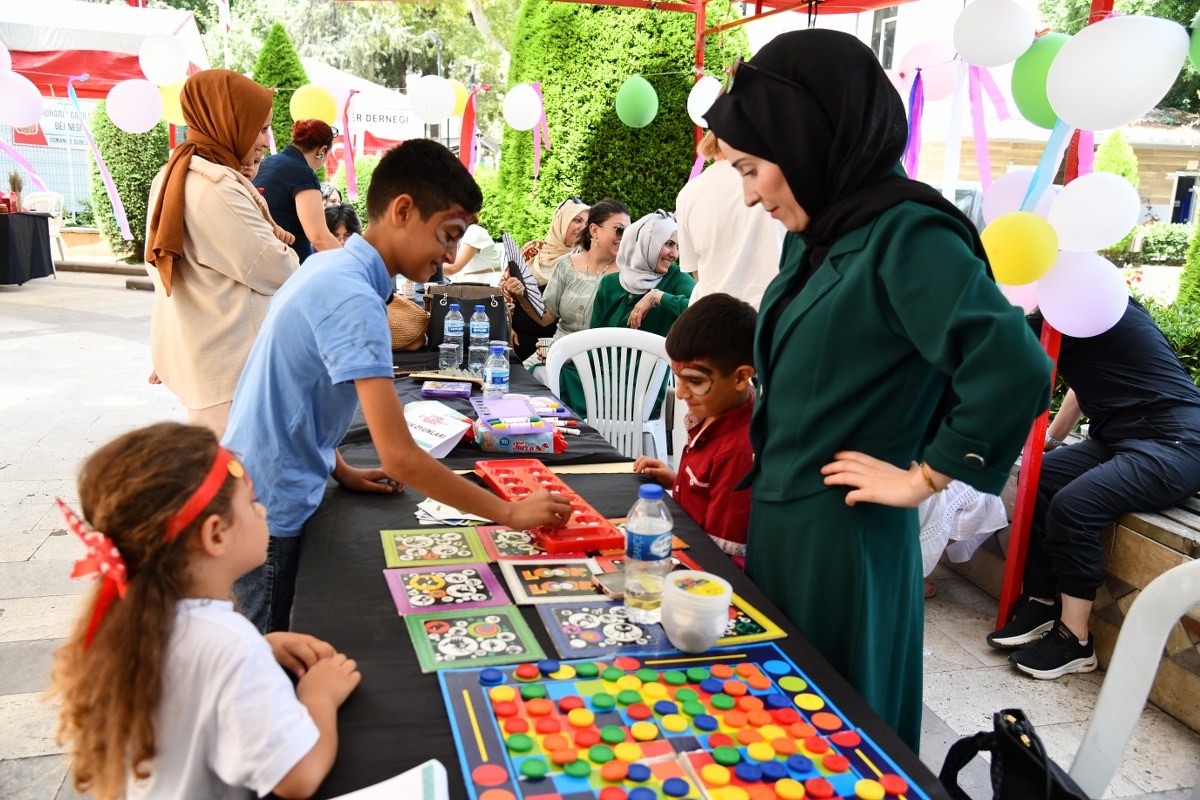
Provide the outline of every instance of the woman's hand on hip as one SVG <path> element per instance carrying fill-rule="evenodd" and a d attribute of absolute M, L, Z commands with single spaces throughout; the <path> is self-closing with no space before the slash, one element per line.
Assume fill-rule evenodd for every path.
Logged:
<path fill-rule="evenodd" d="M 914 463 L 906 470 L 861 452 L 851 451 L 841 451 L 834 454 L 833 460 L 821 468 L 826 486 L 846 486 L 851 488 L 845 499 L 847 506 L 853 506 L 859 502 L 867 502 L 894 507 L 914 508 L 932 495 L 923 475 L 919 464 Z"/>

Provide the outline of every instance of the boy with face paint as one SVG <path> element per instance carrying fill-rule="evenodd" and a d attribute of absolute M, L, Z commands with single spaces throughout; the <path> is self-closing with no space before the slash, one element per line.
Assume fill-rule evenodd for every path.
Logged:
<path fill-rule="evenodd" d="M 369 225 L 364 235 L 352 234 L 341 248 L 318 252 L 309 258 L 274 297 L 238 385 L 224 442 L 257 478 L 259 500 L 266 506 L 270 538 L 267 563 L 240 578 L 234 588 L 243 612 L 262 632 L 287 630 L 303 526 L 322 500 L 328 476 L 351 491 L 393 493 L 409 483 L 423 494 L 517 530 L 560 523 L 571 513 L 568 501 L 544 491 L 512 504 L 456 475 L 419 448 L 410 435 L 394 386 L 391 341 L 386 312 L 397 274 L 417 283 L 428 281 L 443 262 L 454 260 L 459 240 L 482 206 L 482 194 L 469 173 L 445 147 L 431 140 L 415 139 L 389 150 L 375 170 L 367 198 Z M 380 469 L 356 469 L 345 464 L 337 450 L 360 404 L 381 463 Z"/>
<path fill-rule="evenodd" d="M 642 456 L 635 463 L 634 472 L 647 475 L 671 491 L 674 499 L 739 567 L 744 567 L 751 492 L 737 487 L 753 465 L 753 452 L 748 432 L 754 406 L 753 339 L 757 314 L 753 307 L 729 295 L 717 293 L 702 298 L 685 310 L 669 331 L 665 345 L 676 380 L 676 396 L 689 406 L 688 440 L 680 458 L 678 473 L 661 461 Z"/>

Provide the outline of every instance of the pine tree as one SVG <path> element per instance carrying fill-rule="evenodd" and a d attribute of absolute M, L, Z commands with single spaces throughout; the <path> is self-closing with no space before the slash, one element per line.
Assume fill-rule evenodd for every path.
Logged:
<path fill-rule="evenodd" d="M 144 255 L 149 191 L 154 177 L 169 157 L 167 125 L 161 123 L 145 134 L 133 134 L 123 131 L 111 121 L 106 112 L 105 102 L 97 102 L 88 124 L 97 146 L 110 172 L 127 217 L 133 241 L 123 239 L 114 214 L 113 206 L 96 163 L 92 160 L 90 168 L 90 199 L 97 225 L 114 254 L 140 260 Z"/>
<path fill-rule="evenodd" d="M 309 83 L 309 79 L 292 42 L 282 24 L 276 22 L 272 26 L 260 52 L 253 71 L 253 79 L 264 86 L 275 90 L 273 101 L 272 126 L 276 147 L 280 151 L 291 142 L 292 121 L 290 110 L 290 100 L 295 90 Z"/>

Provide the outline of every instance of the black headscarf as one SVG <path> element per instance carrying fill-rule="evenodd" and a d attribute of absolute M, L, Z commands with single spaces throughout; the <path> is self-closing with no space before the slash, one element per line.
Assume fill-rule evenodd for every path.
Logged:
<path fill-rule="evenodd" d="M 893 206 L 910 200 L 934 207 L 961 221 L 977 255 L 986 262 L 986 255 L 972 222 L 955 206 L 927 184 L 904 177 L 897 168 L 908 140 L 904 105 L 872 51 L 855 37 L 837 31 L 813 29 L 781 34 L 767 44 L 736 73 L 731 91 L 720 95 L 705 116 L 715 135 L 735 148 L 778 165 L 799 205 L 810 216 L 810 223 L 800 236 L 808 246 L 806 268 L 802 270 L 796 293 L 823 261 L 831 245 L 845 234 L 868 223 Z"/>

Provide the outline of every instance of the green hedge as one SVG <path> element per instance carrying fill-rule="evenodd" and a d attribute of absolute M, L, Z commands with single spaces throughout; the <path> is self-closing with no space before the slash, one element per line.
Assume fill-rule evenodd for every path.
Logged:
<path fill-rule="evenodd" d="M 134 240 L 128 241 L 122 238 L 106 188 L 94 159 L 90 162 L 90 204 L 94 212 L 96 225 L 115 255 L 141 262 L 144 255 L 149 194 L 152 180 L 169 158 L 169 145 L 166 125 L 161 123 L 149 132 L 142 134 L 130 134 L 118 128 L 106 114 L 105 102 L 96 103 L 88 124 L 97 146 L 108 167 L 125 211 Z"/>
<path fill-rule="evenodd" d="M 1176 304 L 1188 307 L 1200 307 L 1200 235 L 1193 235 L 1186 254 L 1185 262 L 1176 299 Z"/>
<path fill-rule="evenodd" d="M 502 233 L 505 229 L 503 217 L 501 212 L 500 175 L 497 170 L 486 168 L 477 168 L 474 175 L 476 182 L 479 186 L 483 195 L 483 205 L 479 215 L 479 224 L 487 230 L 496 240 L 500 239 Z M 526 240 L 518 239 L 516 243 L 519 248 Z M 543 238 L 544 232 L 535 238 Z"/>
<path fill-rule="evenodd" d="M 628 204 L 635 219 L 658 208 L 673 210 L 678 191 L 687 180 L 694 157 L 693 126 L 686 112 L 686 99 L 694 81 L 694 19 L 692 14 L 583 5 L 545 0 L 523 0 L 516 26 L 509 77 L 510 85 L 541 81 L 552 149 L 542 153 L 539 179 L 533 180 L 534 151 L 531 132 L 505 128 L 495 212 L 488 208 L 489 232 L 498 237 L 505 229 L 519 242 L 543 238 L 559 202 L 573 194 L 592 202 L 609 196 Z M 615 114 L 615 96 L 622 83 L 631 75 L 641 75 L 655 87 L 659 101 L 658 115 L 648 126 L 638 129 L 626 127 Z M 719 76 L 723 65 L 749 51 L 745 32 L 740 28 L 708 41 L 706 71 Z M 727 0 L 716 0 L 708 5 L 708 22 L 713 25 L 736 14 Z"/>
<path fill-rule="evenodd" d="M 1145 306 L 1174 349 L 1195 383 L 1200 386 L 1200 304 L 1178 300 L 1170 305 L 1163 305 L 1151 298 L 1139 297 L 1139 301 Z"/>
<path fill-rule="evenodd" d="M 1158 222 L 1148 226 L 1140 226 L 1134 229 L 1114 247 L 1102 252 L 1105 257 L 1118 264 L 1137 265 L 1160 265 L 1179 266 L 1185 264 L 1190 241 L 1194 235 L 1195 227 L 1186 224 Z M 1139 232 L 1143 238 L 1141 252 L 1131 252 L 1129 249 Z"/>
<path fill-rule="evenodd" d="M 297 52 L 283 25 L 277 22 L 272 25 L 260 52 L 253 71 L 253 80 L 266 87 L 276 89 L 272 102 L 272 127 L 277 151 L 284 148 L 292 141 L 291 130 L 293 121 L 290 110 L 290 101 L 295 90 L 310 82 Z"/>

